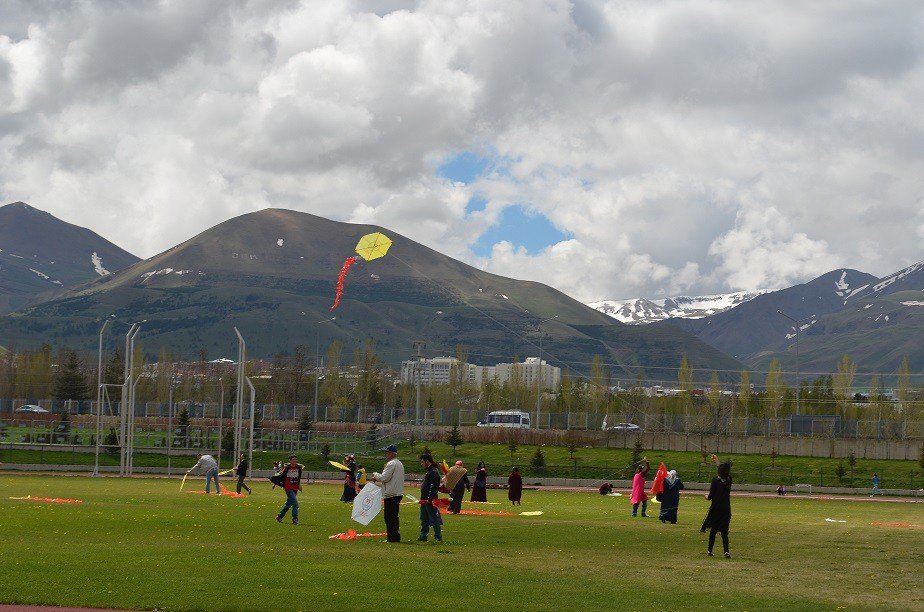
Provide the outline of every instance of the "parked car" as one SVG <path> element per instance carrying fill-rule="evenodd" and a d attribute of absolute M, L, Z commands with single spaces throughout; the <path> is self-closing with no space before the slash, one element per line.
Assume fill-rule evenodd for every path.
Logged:
<path fill-rule="evenodd" d="M 16 413 L 33 413 L 37 414 L 44 413 L 49 413 L 49 411 L 40 407 L 36 405 L 28 405 L 28 404 L 20 407 L 15 410 Z"/>
<path fill-rule="evenodd" d="M 617 432 L 639 432 L 643 431 L 641 427 L 635 424 L 629 423 L 620 423 L 606 428 L 606 431 Z"/>

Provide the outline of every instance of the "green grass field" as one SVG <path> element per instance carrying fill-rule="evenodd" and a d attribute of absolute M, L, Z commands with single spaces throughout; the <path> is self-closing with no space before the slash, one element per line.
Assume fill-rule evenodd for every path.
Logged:
<path fill-rule="evenodd" d="M 734 497 L 730 560 L 705 557 L 706 537 L 697 531 L 708 504 L 701 495 L 683 496 L 678 526 L 664 525 L 653 518 L 630 518 L 627 497 L 602 497 L 594 493 L 525 491 L 522 510 L 543 510 L 539 517 L 446 516 L 443 543 L 417 543 L 417 506 L 401 506 L 403 543 L 392 546 L 372 537 L 350 542 L 329 540 L 327 536 L 359 525 L 350 522 L 348 506 L 338 501 L 340 486 L 311 484 L 301 496 L 301 525 L 279 524 L 272 520 L 284 497 L 265 481 L 255 481 L 255 495 L 244 499 L 181 493 L 177 479 L 133 479 L 0 475 L 1 603 L 70 605 L 143 609 L 342 609 L 375 608 L 610 609 L 770 609 L 865 608 L 924 609 L 924 529 L 872 526 L 873 522 L 924 524 L 924 505 L 916 503 Z M 8 499 L 26 495 L 83 499 L 81 505 L 56 505 Z M 489 490 L 489 501 L 506 501 L 504 492 Z M 381 515 L 369 526 L 373 532 L 385 531 Z M 203 478 L 187 481 L 186 490 L 202 488 Z M 848 521 L 827 524 L 825 517 Z"/>

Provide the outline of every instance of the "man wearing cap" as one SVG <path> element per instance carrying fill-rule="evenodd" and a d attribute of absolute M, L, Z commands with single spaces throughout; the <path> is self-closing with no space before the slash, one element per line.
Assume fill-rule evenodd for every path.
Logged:
<path fill-rule="evenodd" d="M 399 522 L 399 512 L 401 500 L 403 496 L 404 474 L 404 466 L 397 458 L 397 447 L 393 444 L 382 449 L 385 455 L 387 462 L 384 467 L 382 473 L 375 472 L 372 476 L 372 482 L 381 484 L 384 503 L 384 516 L 387 532 L 387 542 L 400 543 Z"/>

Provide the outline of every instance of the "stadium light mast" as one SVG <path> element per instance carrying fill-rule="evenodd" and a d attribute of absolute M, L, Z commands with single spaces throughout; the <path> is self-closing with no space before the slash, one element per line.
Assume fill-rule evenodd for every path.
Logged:
<path fill-rule="evenodd" d="M 99 331 L 98 358 L 98 376 L 97 401 L 95 458 L 93 476 L 99 476 L 99 452 L 102 423 L 102 407 L 103 385 L 102 364 L 103 342 L 103 336 L 111 321 L 111 317 L 105 320 Z"/>
<path fill-rule="evenodd" d="M 537 325 L 537 329 L 539 333 L 539 352 L 537 378 L 536 417 L 536 429 L 538 430 L 540 426 L 539 420 L 542 389 L 543 368 L 542 367 L 542 342 L 543 338 L 541 330 L 542 323 L 552 320 L 557 319 L 559 315 L 554 315 L 541 320 Z"/>
<path fill-rule="evenodd" d="M 243 410 L 243 398 L 245 371 L 246 347 L 246 342 L 236 326 L 234 330 L 239 342 L 237 369 L 237 392 L 233 417 L 234 421 L 235 441 L 233 458 L 239 457 L 241 450 L 242 422 Z"/>
<path fill-rule="evenodd" d="M 320 362 L 319 348 L 320 330 L 320 324 L 336 321 L 336 317 L 331 317 L 314 322 L 316 326 L 316 352 L 315 367 L 316 371 L 314 396 L 313 415 L 314 422 L 317 422 L 318 418 L 319 378 L 321 370 L 319 366 Z"/>
<path fill-rule="evenodd" d="M 799 337 L 801 324 L 812 317 L 808 317 L 798 320 L 790 316 L 778 308 L 777 313 L 787 319 L 793 322 L 793 328 L 795 332 L 796 366 L 797 381 L 796 386 L 796 415 L 800 415 L 801 376 L 800 371 L 800 360 Z"/>

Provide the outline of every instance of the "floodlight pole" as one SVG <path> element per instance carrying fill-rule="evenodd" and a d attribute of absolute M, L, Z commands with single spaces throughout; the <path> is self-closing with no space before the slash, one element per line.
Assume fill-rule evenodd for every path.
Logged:
<path fill-rule="evenodd" d="M 800 404 L 801 386 L 800 363 L 799 338 L 801 323 L 804 321 L 810 318 L 810 317 L 797 320 L 778 309 L 777 313 L 794 323 L 793 327 L 795 331 L 796 366 L 797 381 L 796 384 L 796 415 L 800 415 Z"/>
<path fill-rule="evenodd" d="M 252 478 L 253 468 L 254 470 L 253 461 L 254 433 L 255 417 L 255 389 L 249 377 L 247 377 L 246 382 L 249 387 L 251 396 L 250 403 L 250 430 L 249 439 L 248 462 L 249 469 L 248 472 L 248 479 Z"/>
<path fill-rule="evenodd" d="M 542 323 L 558 318 L 558 314 L 553 316 L 543 319 L 537 324 L 537 329 L 539 333 L 539 355 L 538 362 L 537 385 L 536 410 L 536 429 L 538 430 L 540 427 L 539 419 L 540 415 L 540 406 L 542 390 L 542 377 L 543 372 L 541 354 L 542 356 L 542 344 L 543 336 L 541 330 Z"/>
<path fill-rule="evenodd" d="M 316 350 L 315 369 L 316 369 L 315 384 L 313 414 L 313 419 L 316 424 L 318 419 L 319 383 L 319 378 L 321 370 L 319 367 L 320 362 L 319 348 L 320 328 L 320 324 L 333 321 L 337 318 L 335 316 L 330 318 L 321 320 L 315 322 L 316 326 Z"/>
<path fill-rule="evenodd" d="M 128 414 L 128 423 L 127 430 L 128 434 L 127 473 L 128 476 L 133 475 L 134 430 L 135 424 L 135 403 L 137 384 L 140 379 L 140 375 L 136 378 L 132 375 L 129 380 L 130 398 L 130 410 Z M 130 343 L 131 349 L 131 370 L 133 373 L 134 367 L 134 354 L 135 340 L 141 329 L 139 324 L 132 335 Z"/>
<path fill-rule="evenodd" d="M 124 372 L 120 405 L 120 476 L 126 476 L 126 470 L 127 440 L 128 430 L 127 425 L 128 417 L 127 406 L 131 392 L 131 381 L 133 365 L 133 346 L 132 341 L 133 335 L 138 327 L 138 323 L 133 323 L 126 335 L 125 342 L 125 353 Z"/>
<path fill-rule="evenodd" d="M 98 376 L 97 401 L 95 458 L 94 469 L 92 476 L 99 476 L 99 455 L 100 439 L 102 423 L 102 398 L 103 392 L 102 383 L 102 358 L 103 336 L 111 320 L 107 318 L 104 322 L 99 332 L 98 359 Z"/>
<path fill-rule="evenodd" d="M 222 445 L 222 435 L 223 413 L 223 405 L 224 395 L 223 380 L 220 376 L 218 380 L 220 388 L 220 400 L 218 410 L 218 455 L 216 459 L 220 469 Z"/>
<path fill-rule="evenodd" d="M 243 410 L 243 396 L 245 372 L 246 346 L 246 342 L 236 326 L 234 330 L 239 342 L 237 373 L 237 393 L 235 405 L 234 424 L 235 422 L 235 439 L 234 458 L 240 457 L 241 449 L 242 424 Z"/>

